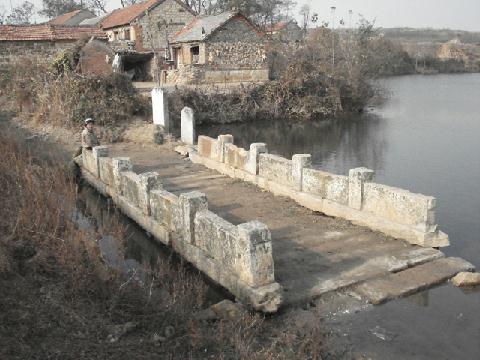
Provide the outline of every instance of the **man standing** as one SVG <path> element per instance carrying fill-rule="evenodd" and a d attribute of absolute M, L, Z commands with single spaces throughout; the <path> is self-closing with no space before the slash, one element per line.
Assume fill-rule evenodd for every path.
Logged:
<path fill-rule="evenodd" d="M 82 145 L 82 149 L 91 150 L 92 150 L 92 147 L 99 146 L 100 144 L 98 139 L 93 130 L 94 126 L 94 120 L 91 118 L 87 118 L 85 121 L 85 127 L 81 135 Z"/>

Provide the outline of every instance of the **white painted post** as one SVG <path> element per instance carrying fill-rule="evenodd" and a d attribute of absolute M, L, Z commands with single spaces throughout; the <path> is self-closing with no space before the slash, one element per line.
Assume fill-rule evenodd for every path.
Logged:
<path fill-rule="evenodd" d="M 194 111 L 188 107 L 184 107 L 181 112 L 181 141 L 189 145 L 194 145 L 195 141 L 195 120 Z"/>
<path fill-rule="evenodd" d="M 203 210 L 208 210 L 208 202 L 205 194 L 195 191 L 187 193 L 181 194 L 179 198 L 179 210 L 182 224 L 183 240 L 190 244 L 195 245 L 195 234 L 194 221 L 196 213 Z"/>
<path fill-rule="evenodd" d="M 162 125 L 167 133 L 170 129 L 170 125 L 168 107 L 168 98 L 166 92 L 159 88 L 155 88 L 151 91 L 152 101 L 153 123 L 157 125 Z"/>
<path fill-rule="evenodd" d="M 247 161 L 245 166 L 245 170 L 251 174 L 256 175 L 258 174 L 258 169 L 259 155 L 262 153 L 267 153 L 267 145 L 264 143 L 253 143 L 250 145 L 250 149 L 248 155 Z"/>
<path fill-rule="evenodd" d="M 303 169 L 311 167 L 311 154 L 296 154 L 292 156 L 292 174 L 293 180 L 298 191 L 302 191 L 303 183 Z"/>
<path fill-rule="evenodd" d="M 361 210 L 363 201 L 364 183 L 372 181 L 374 177 L 375 172 L 369 169 L 361 167 L 362 168 L 349 169 L 349 207 L 357 210 Z"/>

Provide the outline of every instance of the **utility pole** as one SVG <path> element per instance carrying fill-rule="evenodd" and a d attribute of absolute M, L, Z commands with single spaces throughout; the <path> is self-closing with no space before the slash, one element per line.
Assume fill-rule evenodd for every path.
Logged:
<path fill-rule="evenodd" d="M 335 69 L 335 13 L 336 7 L 334 6 L 331 7 L 332 19 L 332 73 L 334 73 Z"/>

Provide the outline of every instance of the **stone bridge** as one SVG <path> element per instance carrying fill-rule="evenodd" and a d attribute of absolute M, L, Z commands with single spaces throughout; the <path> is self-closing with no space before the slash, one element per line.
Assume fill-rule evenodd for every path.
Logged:
<path fill-rule="evenodd" d="M 371 303 L 376 304 L 421 290 L 449 279 L 461 271 L 472 271 L 474 266 L 460 258 L 447 258 L 438 248 L 448 245 L 448 236 L 438 230 L 435 220 L 435 198 L 375 183 L 373 171 L 365 168 L 352 169 L 347 176 L 332 174 L 312 168 L 309 154 L 294 155 L 290 160 L 268 153 L 267 144 L 251 144 L 249 151 L 235 146 L 231 135 L 222 135 L 215 139 L 204 136 L 198 137 L 198 144 L 179 147 L 184 157 L 167 145 L 142 148 L 129 144 L 96 147 L 91 151 L 84 151 L 80 164 L 84 178 L 105 196 L 110 196 L 119 208 L 163 244 L 171 246 L 184 258 L 214 281 L 230 291 L 240 301 L 262 312 L 276 312 L 280 306 L 306 302 L 330 292 L 346 289 Z M 181 129 L 185 142 L 193 142 L 193 129 Z M 182 127 L 192 127 L 192 121 L 182 121 Z M 192 116 L 187 110 L 183 116 Z"/>

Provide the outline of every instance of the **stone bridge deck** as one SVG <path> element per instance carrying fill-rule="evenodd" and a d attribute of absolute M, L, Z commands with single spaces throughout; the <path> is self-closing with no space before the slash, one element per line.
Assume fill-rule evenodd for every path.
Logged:
<path fill-rule="evenodd" d="M 164 189 L 177 195 L 190 191 L 199 191 L 207 194 L 209 209 L 235 225 L 256 219 L 266 224 L 271 231 L 276 281 L 285 288 L 284 304 L 304 302 L 328 292 L 348 287 L 370 302 L 377 303 L 422 289 L 445 280 L 462 270 L 471 270 L 471 265 L 463 260 L 454 258 L 444 259 L 443 253 L 436 249 L 419 247 L 351 223 L 345 220 L 329 217 L 304 208 L 292 200 L 264 191 L 252 184 L 233 179 L 200 165 L 191 162 L 166 146 L 141 148 L 127 144 L 119 144 L 110 147 L 110 156 L 130 156 L 136 173 L 151 171 L 158 172 L 162 178 Z"/>

